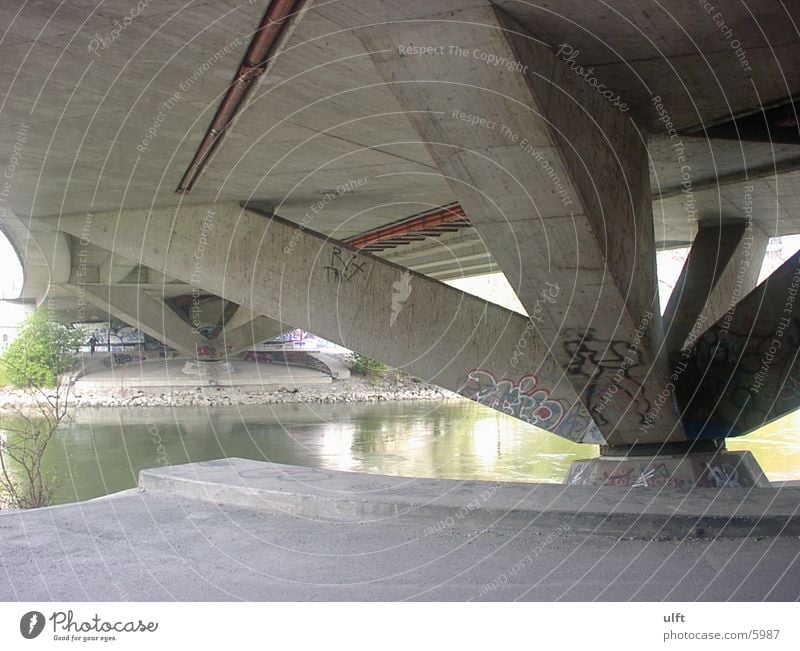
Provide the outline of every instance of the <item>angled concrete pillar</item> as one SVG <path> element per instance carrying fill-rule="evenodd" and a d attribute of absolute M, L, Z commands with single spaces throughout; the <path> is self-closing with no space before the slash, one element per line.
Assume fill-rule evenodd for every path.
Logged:
<path fill-rule="evenodd" d="M 224 327 L 230 331 L 238 329 L 239 327 L 247 325 L 260 316 L 251 310 L 241 306 L 239 306 L 234 313 L 233 316 L 224 323 Z"/>
<path fill-rule="evenodd" d="M 667 348 L 670 355 L 679 354 L 688 339 L 692 340 L 722 317 L 726 312 L 735 310 L 737 303 L 755 288 L 764 258 L 769 238 L 763 230 L 748 220 L 735 223 L 714 223 L 701 225 L 694 240 L 688 257 L 667 305 L 664 315 Z"/>
<path fill-rule="evenodd" d="M 572 440 L 601 443 L 602 437 L 530 320 L 518 314 L 482 300 L 275 217 L 264 217 L 232 203 L 97 214 L 90 233 L 83 234 L 94 244 L 139 260 L 149 267 L 231 301 L 281 323 L 311 331 L 331 341 L 389 363 L 429 381 Z M 70 233 L 81 229 L 82 215 L 54 219 L 53 226 Z M 544 287 L 543 301 L 556 300 Z"/>
<path fill-rule="evenodd" d="M 707 439 L 744 434 L 800 407 L 800 256 L 798 252 L 700 336 L 694 345 L 683 353 L 676 366 L 680 376 L 678 387 L 679 398 L 684 409 L 688 432 L 694 437 Z"/>
<path fill-rule="evenodd" d="M 437 14 L 437 5 L 417 3 L 422 20 L 394 22 L 357 30 L 380 73 L 404 110 L 470 219 L 515 290 L 549 349 L 610 444 L 627 444 L 686 440 L 676 411 L 667 358 L 661 346 L 663 334 L 658 303 L 648 158 L 643 134 L 634 126 L 623 103 L 610 101 L 569 60 L 529 34 L 526 29 L 491 4 Z M 551 286 L 559 288 L 556 301 L 542 301 L 542 292 Z"/>
<path fill-rule="evenodd" d="M 77 294 L 84 297 L 86 301 L 105 311 L 110 315 L 134 327 L 191 358 L 197 358 L 197 348 L 207 345 L 208 341 L 199 334 L 193 334 L 191 326 L 161 301 L 153 298 L 135 286 L 128 287 L 120 286 L 107 287 L 82 285 L 69 287 Z"/>
<path fill-rule="evenodd" d="M 213 341 L 223 349 L 228 356 L 233 356 L 256 345 L 280 335 L 290 328 L 271 318 L 254 314 L 252 311 L 240 307 L 229 322 L 225 324 L 221 332 Z M 245 314 L 250 315 L 247 321 L 242 320 Z"/>
<path fill-rule="evenodd" d="M 139 266 L 137 262 L 128 259 L 122 256 L 116 255 L 110 251 L 109 254 L 99 267 L 99 278 L 98 282 L 102 284 L 119 284 Z"/>

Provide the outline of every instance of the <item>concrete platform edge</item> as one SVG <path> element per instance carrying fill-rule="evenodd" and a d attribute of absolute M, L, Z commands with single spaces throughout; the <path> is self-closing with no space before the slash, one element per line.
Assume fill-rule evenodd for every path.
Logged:
<path fill-rule="evenodd" d="M 370 523 L 390 518 L 410 518 L 424 523 L 431 534 L 444 529 L 473 533 L 486 530 L 534 533 L 566 526 L 571 533 L 631 538 L 684 538 L 800 536 L 800 490 L 795 488 L 763 489 L 697 489 L 693 491 L 602 488 L 545 484 L 496 484 L 491 482 L 415 479 L 323 470 L 239 459 L 229 459 L 145 470 L 140 472 L 139 487 L 145 491 L 205 501 L 244 509 L 292 515 L 301 518 Z"/>

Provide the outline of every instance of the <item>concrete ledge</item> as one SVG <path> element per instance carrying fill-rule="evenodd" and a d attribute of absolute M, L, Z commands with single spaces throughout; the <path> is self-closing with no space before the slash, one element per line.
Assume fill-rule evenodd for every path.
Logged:
<path fill-rule="evenodd" d="M 567 525 L 571 533 L 596 534 L 630 538 L 696 538 L 800 535 L 800 488 L 739 488 L 680 490 L 577 486 L 525 483 L 501 483 L 410 478 L 333 471 L 232 458 L 140 471 L 139 484 L 145 491 L 213 502 L 223 505 L 293 515 L 299 518 L 368 523 L 391 518 L 412 518 L 430 533 L 446 530 L 480 531 L 489 528 L 496 531 L 549 530 Z"/>
<path fill-rule="evenodd" d="M 328 385 L 332 383 L 332 377 L 321 375 L 312 377 L 276 378 L 265 377 L 262 381 L 256 378 L 216 378 L 212 381 L 208 379 L 196 378 L 189 376 L 162 378 L 125 377 L 102 379 L 81 379 L 77 381 L 75 386 L 81 390 L 98 390 L 160 388 L 170 388 L 177 389 L 203 387 L 226 387 L 253 388 L 266 391 L 284 388 L 290 389 L 305 386 Z"/>

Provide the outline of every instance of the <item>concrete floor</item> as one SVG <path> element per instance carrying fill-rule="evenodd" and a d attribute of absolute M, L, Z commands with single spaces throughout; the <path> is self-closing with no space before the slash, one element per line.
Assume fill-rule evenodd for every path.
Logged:
<path fill-rule="evenodd" d="M 176 387 L 208 385 L 208 380 L 185 374 L 183 370 L 187 360 L 183 358 L 167 359 L 159 359 L 115 365 L 111 367 L 100 366 L 76 381 L 76 389 L 88 390 L 119 387 L 131 388 L 142 387 Z M 330 384 L 331 380 L 330 376 L 311 368 L 281 364 L 263 363 L 235 360 L 230 362 L 231 373 L 221 372 L 214 378 L 218 386 L 295 386 L 313 384 Z"/>
<path fill-rule="evenodd" d="M 800 541 L 796 537 L 670 541 L 618 540 L 610 537 L 577 535 L 550 530 L 482 533 L 426 532 L 424 521 L 396 519 L 367 524 L 322 521 L 227 507 L 164 494 L 131 491 L 101 500 L 34 511 L 0 514 L 0 600 L 46 601 L 197 600 L 665 600 L 797 600 L 800 596 Z"/>

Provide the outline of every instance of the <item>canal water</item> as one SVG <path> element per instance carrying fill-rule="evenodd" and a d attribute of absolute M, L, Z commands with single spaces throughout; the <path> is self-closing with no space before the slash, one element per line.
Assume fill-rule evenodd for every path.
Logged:
<path fill-rule="evenodd" d="M 56 497 L 57 504 L 87 499 L 136 486 L 139 469 L 228 457 L 239 457 L 339 470 L 416 477 L 541 482 L 561 482 L 572 460 L 596 456 L 597 446 L 578 445 L 467 400 L 449 400 L 440 402 L 357 403 L 330 405 L 300 405 L 110 409 L 77 409 L 71 422 L 59 432 L 48 449 L 46 463 L 62 478 Z M 796 413 L 753 434 L 729 442 L 729 449 L 751 449 L 771 480 L 800 479 L 800 420 Z"/>

